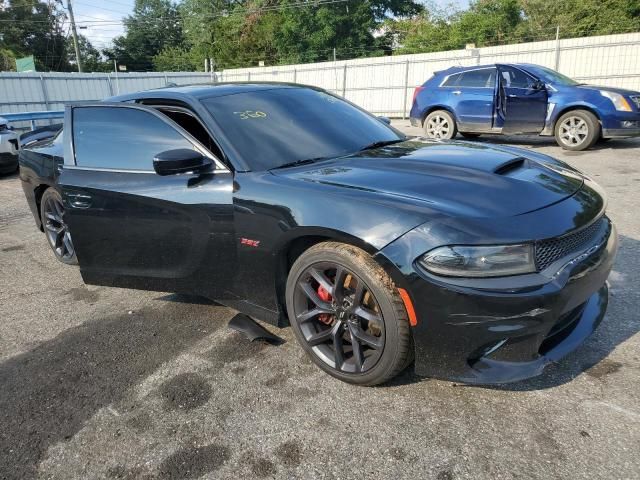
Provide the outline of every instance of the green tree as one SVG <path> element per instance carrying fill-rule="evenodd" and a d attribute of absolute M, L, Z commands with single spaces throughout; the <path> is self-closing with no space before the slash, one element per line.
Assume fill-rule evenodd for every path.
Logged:
<path fill-rule="evenodd" d="M 373 35 L 384 21 L 395 15 L 415 15 L 422 8 L 412 0 L 371 0 L 367 2 L 351 2 L 332 4 L 309 4 L 300 7 L 300 0 L 255 0 L 236 2 L 225 0 L 184 0 L 181 9 L 186 40 L 198 58 L 213 57 L 219 67 L 224 68 L 256 65 L 261 60 L 268 64 L 322 61 L 333 58 L 333 48 L 339 58 L 349 58 L 390 53 L 392 38 L 385 35 L 379 36 Z"/>
<path fill-rule="evenodd" d="M 555 0 L 478 0 L 471 3 L 467 10 L 450 12 L 445 14 L 429 5 L 423 14 L 407 19 L 394 19 L 389 22 L 391 29 L 396 32 L 397 40 L 400 46 L 395 53 L 419 53 L 464 48 L 465 44 L 472 43 L 479 47 L 500 44 L 553 39 L 559 25 L 561 38 L 620 33 L 640 30 L 640 3 L 636 0 L 569 0 L 559 3 Z"/>
<path fill-rule="evenodd" d="M 6 48 L 0 48 L 0 71 L 16 71 L 16 58 L 14 53 L 10 50 Z"/>
<path fill-rule="evenodd" d="M 560 26 L 560 33 L 563 38 L 611 34 L 640 30 L 640 3 L 636 0 L 566 0 L 562 3 L 558 3 L 547 0 L 520 0 L 524 17 L 524 21 L 519 29 L 520 37 L 535 39 L 549 37 L 554 31 L 556 26 Z"/>
<path fill-rule="evenodd" d="M 192 50 L 181 47 L 167 47 L 158 54 L 153 57 L 153 64 L 156 71 L 204 71 L 204 60 L 197 57 Z"/>
<path fill-rule="evenodd" d="M 459 46 L 469 43 L 474 43 L 478 46 L 506 43 L 511 40 L 516 29 L 522 21 L 522 12 L 519 0 L 478 0 L 471 3 L 468 10 L 461 13 L 456 17 L 452 25 L 451 34 Z"/>
<path fill-rule="evenodd" d="M 66 71 L 71 68 L 69 61 L 65 33 L 62 29 L 62 24 L 66 17 L 61 8 L 61 0 L 45 2 L 37 0 L 0 0 L 0 49 L 11 51 L 16 58 L 30 55 L 34 55 L 37 71 L 48 71 L 55 70 Z"/>
<path fill-rule="evenodd" d="M 96 49 L 85 36 L 79 34 L 78 38 L 80 54 L 83 62 L 83 70 L 87 72 L 105 72 L 110 71 L 114 68 L 112 62 L 106 60 L 101 53 L 101 52 Z M 67 38 L 67 47 L 75 66 L 75 55 L 72 36 Z"/>
<path fill-rule="evenodd" d="M 115 38 L 113 42 L 114 46 L 109 49 L 105 49 L 104 53 L 109 60 L 115 60 L 120 64 L 126 65 L 129 70 L 148 71 L 153 69 L 153 58 L 168 47 L 181 47 L 184 42 L 181 20 L 176 5 L 169 0 L 135 0 L 133 14 L 124 19 L 125 35 Z"/>

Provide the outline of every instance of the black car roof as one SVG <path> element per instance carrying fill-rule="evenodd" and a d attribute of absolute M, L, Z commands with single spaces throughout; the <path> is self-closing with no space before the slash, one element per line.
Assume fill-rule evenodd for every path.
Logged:
<path fill-rule="evenodd" d="M 284 82 L 223 82 L 225 83 L 200 84 L 166 87 L 142 91 L 113 97 L 106 99 L 106 101 L 118 102 L 138 99 L 143 98 L 179 98 L 189 97 L 199 99 L 229 95 L 251 91 L 268 90 L 276 88 L 311 88 L 318 89 L 316 87 Z"/>

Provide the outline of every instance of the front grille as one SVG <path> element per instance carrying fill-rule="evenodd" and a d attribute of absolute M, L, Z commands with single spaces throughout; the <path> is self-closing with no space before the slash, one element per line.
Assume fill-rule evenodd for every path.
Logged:
<path fill-rule="evenodd" d="M 536 242 L 535 249 L 536 264 L 539 270 L 543 270 L 548 267 L 556 261 L 572 253 L 577 252 L 598 244 L 608 236 L 610 231 L 610 224 L 607 216 L 603 217 L 587 227 L 570 233 L 561 237 L 552 238 Z"/>
<path fill-rule="evenodd" d="M 631 100 L 635 103 L 637 109 L 640 110 L 640 95 L 630 95 Z"/>

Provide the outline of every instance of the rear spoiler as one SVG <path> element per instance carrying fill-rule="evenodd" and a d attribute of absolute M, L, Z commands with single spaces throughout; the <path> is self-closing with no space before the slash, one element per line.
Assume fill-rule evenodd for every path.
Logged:
<path fill-rule="evenodd" d="M 37 142 L 50 139 L 56 136 L 56 134 L 62 129 L 63 123 L 58 123 L 60 124 L 56 124 L 40 127 L 35 129 L 27 132 L 20 135 L 19 140 L 19 144 L 20 148 L 23 148 Z"/>

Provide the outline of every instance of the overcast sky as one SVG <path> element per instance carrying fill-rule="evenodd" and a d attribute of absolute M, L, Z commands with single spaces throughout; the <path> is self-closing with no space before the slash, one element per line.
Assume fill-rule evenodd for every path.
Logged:
<path fill-rule="evenodd" d="M 87 37 L 96 48 L 101 49 L 110 45 L 113 38 L 123 33 L 122 18 L 131 14 L 135 0 L 72 0 L 76 22 L 79 27 L 86 27 L 79 30 L 80 33 Z M 469 0 L 433 0 L 433 2 L 442 8 L 451 4 L 459 7 L 467 7 Z"/>

